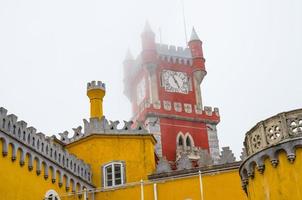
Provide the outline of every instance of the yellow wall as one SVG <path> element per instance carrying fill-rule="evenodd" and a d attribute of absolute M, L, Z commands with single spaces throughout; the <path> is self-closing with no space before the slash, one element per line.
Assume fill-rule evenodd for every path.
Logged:
<path fill-rule="evenodd" d="M 202 175 L 203 188 L 204 192 L 204 200 L 247 200 L 245 194 L 241 188 L 241 184 L 240 179 L 238 174 L 238 170 L 234 170 L 230 171 L 213 174 Z M 200 194 L 200 189 L 199 178 L 198 174 L 190 177 L 176 178 L 172 179 L 172 178 L 160 181 L 156 181 L 157 189 L 157 200 L 183 200 L 188 199 L 197 200 L 201 199 Z M 96 200 L 107 200 L 130 199 L 140 199 L 140 184 L 138 183 L 134 186 L 126 186 L 122 188 L 114 190 L 110 190 L 102 192 L 96 194 Z M 154 200 L 153 183 L 155 182 L 147 182 L 144 186 L 144 200 Z"/>
<path fill-rule="evenodd" d="M 50 174 L 52 174 L 50 170 L 48 179 L 44 180 L 43 167 L 39 176 L 36 173 L 36 164 L 30 172 L 28 169 L 28 157 L 26 158 L 23 166 L 20 166 L 19 162 L 20 160 L 20 152 L 17 153 L 17 158 L 13 163 L 11 159 L 12 155 L 12 147 L 9 145 L 8 154 L 4 157 L 0 154 L 0 197 L 1 200 L 42 200 L 48 190 L 52 189 L 56 191 L 60 195 L 67 193 L 65 189 L 65 183 L 60 188 L 58 184 L 58 180 L 54 183 L 52 183 Z M 69 197 L 61 198 L 61 200 L 79 200 L 78 196 L 74 196 Z M 2 151 L 2 145 L 0 145 L 1 149 Z"/>
<path fill-rule="evenodd" d="M 279 163 L 276 168 L 273 167 L 269 159 L 265 159 L 265 169 L 263 174 L 260 174 L 255 168 L 255 175 L 253 179 L 249 178 L 248 191 L 249 196 L 251 200 L 287 200 L 295 200 L 302 199 L 302 189 L 301 185 L 302 175 L 302 149 L 298 148 L 296 151 L 296 160 L 291 164 L 287 159 L 286 153 L 283 151 L 279 153 Z"/>
<path fill-rule="evenodd" d="M 155 169 L 154 146 L 155 141 L 152 135 L 130 135 L 124 134 L 120 135 L 116 134 L 108 135 L 110 134 L 105 134 L 101 135 L 99 134 L 97 135 L 93 135 L 68 145 L 67 148 L 69 152 L 75 154 L 79 158 L 83 160 L 87 163 L 91 165 L 93 175 L 92 180 L 96 187 L 101 187 L 101 179 L 102 181 L 101 169 L 102 165 L 112 161 L 125 161 L 126 182 L 133 182 L 138 181 L 142 179 L 146 179 L 149 174 L 153 173 Z"/>

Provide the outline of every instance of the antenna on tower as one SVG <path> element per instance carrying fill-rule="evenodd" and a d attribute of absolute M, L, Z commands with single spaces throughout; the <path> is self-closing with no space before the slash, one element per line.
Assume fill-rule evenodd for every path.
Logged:
<path fill-rule="evenodd" d="M 187 37 L 186 22 L 185 15 L 184 2 L 185 1 L 181 0 L 182 9 L 183 19 L 184 28 L 185 36 L 185 44 L 186 46 L 188 42 Z"/>

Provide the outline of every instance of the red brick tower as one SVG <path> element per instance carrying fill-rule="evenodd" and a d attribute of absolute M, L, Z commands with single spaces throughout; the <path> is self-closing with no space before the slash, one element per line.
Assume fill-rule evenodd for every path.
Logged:
<path fill-rule="evenodd" d="M 155 43 L 155 35 L 147 22 L 142 35 L 142 49 L 141 53 L 135 60 L 129 51 L 124 62 L 124 92 L 132 104 L 133 120 L 140 120 L 145 122 L 149 131 L 153 133 L 157 139 L 156 153 L 160 156 L 164 156 L 171 161 L 177 160 L 182 153 L 188 154 L 189 158 L 194 160 L 199 158 L 201 150 L 207 149 L 215 162 L 219 157 L 219 151 L 216 127 L 220 120 L 217 108 L 203 107 L 202 102 L 200 85 L 206 73 L 201 40 L 198 37 L 194 29 L 187 47 L 178 47 Z"/>

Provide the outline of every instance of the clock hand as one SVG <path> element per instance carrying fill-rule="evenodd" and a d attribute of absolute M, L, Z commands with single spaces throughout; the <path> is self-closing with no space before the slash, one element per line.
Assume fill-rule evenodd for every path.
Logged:
<path fill-rule="evenodd" d="M 172 78 L 173 76 L 173 79 L 175 82 L 178 88 L 180 88 L 179 84 L 177 80 L 173 74 Z"/>

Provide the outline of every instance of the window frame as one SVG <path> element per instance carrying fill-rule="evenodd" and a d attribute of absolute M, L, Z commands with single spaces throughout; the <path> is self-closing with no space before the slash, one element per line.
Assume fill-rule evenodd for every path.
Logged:
<path fill-rule="evenodd" d="M 51 189 L 47 191 L 44 198 L 45 200 L 49 200 L 51 198 L 53 200 L 60 200 L 60 198 L 58 194 L 55 190 Z"/>
<path fill-rule="evenodd" d="M 118 187 L 124 185 L 126 181 L 125 174 L 125 162 L 121 161 L 111 161 L 113 162 L 106 163 L 106 164 L 102 166 L 102 179 L 103 187 L 105 188 L 109 188 Z M 119 165 L 120 166 L 121 182 L 120 184 L 116 184 L 116 180 L 117 180 L 115 177 L 116 172 L 115 165 Z M 112 179 L 111 178 L 112 184 L 111 186 L 108 185 L 107 172 L 107 168 L 110 167 L 111 167 Z"/>

